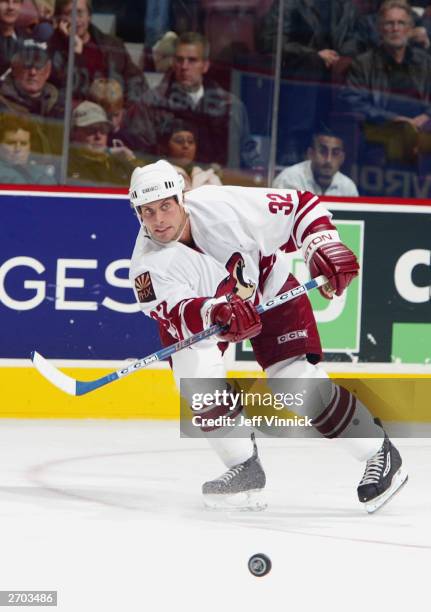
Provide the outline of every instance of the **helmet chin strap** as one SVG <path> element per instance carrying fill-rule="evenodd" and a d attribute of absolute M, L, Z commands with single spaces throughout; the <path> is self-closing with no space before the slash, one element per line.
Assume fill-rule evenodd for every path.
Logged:
<path fill-rule="evenodd" d="M 176 235 L 173 239 L 168 242 L 162 242 L 156 239 L 144 225 L 147 237 L 154 241 L 157 245 L 162 246 L 167 246 L 172 245 L 179 242 L 185 231 L 189 217 L 189 213 L 185 206 L 182 206 L 184 213 L 184 221 L 182 225 L 179 229 Z"/>

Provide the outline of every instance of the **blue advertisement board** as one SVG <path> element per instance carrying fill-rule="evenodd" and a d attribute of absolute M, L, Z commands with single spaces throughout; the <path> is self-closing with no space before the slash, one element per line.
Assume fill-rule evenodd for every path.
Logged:
<path fill-rule="evenodd" d="M 31 351 L 36 349 L 50 359 L 73 359 L 118 360 L 145 355 L 160 347 L 157 325 L 140 312 L 128 280 L 129 262 L 139 226 L 126 196 L 92 194 L 12 192 L 2 191 L 0 197 L 0 358 L 29 358 Z"/>
<path fill-rule="evenodd" d="M 140 312 L 128 280 L 129 262 L 139 225 L 125 195 L 92 193 L 8 191 L 0 191 L 0 359 L 28 359 L 34 348 L 50 359 L 87 360 L 120 360 L 143 357 L 161 347 L 156 324 Z M 367 203 L 330 204 L 342 238 L 358 255 L 362 267 L 361 278 L 348 289 L 347 300 L 329 303 L 317 294 L 311 296 L 327 360 L 369 362 L 430 363 L 431 330 L 430 313 L 431 209 L 428 202 L 408 206 L 399 202 L 388 205 Z M 237 346 L 236 359 L 253 361 L 253 355 L 246 348 Z M 304 266 L 301 257 L 294 274 L 301 280 Z"/>

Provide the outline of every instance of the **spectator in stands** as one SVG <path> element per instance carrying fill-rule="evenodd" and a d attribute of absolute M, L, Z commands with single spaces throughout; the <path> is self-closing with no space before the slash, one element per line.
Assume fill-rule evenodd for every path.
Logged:
<path fill-rule="evenodd" d="M 168 31 L 156 42 L 152 48 L 152 55 L 155 71 L 159 73 L 164 73 L 171 69 L 173 65 L 176 47 L 176 42 L 178 35 L 174 32 Z"/>
<path fill-rule="evenodd" d="M 130 150 L 135 151 L 139 150 L 144 154 L 150 154 L 153 152 L 155 143 L 155 134 L 149 118 L 146 133 L 148 142 L 146 147 L 143 147 L 142 140 L 136 137 L 132 131 L 128 129 L 127 110 L 126 112 L 123 90 L 120 83 L 116 79 L 98 78 L 91 85 L 89 91 L 89 100 L 103 107 L 112 126 L 108 136 L 108 147 L 124 147 Z"/>
<path fill-rule="evenodd" d="M 55 0 L 23 0 L 21 12 L 17 22 L 18 26 L 25 29 L 31 37 L 41 41 L 48 41 L 52 35 L 54 30 L 53 25 L 53 20 Z"/>
<path fill-rule="evenodd" d="M 56 87 L 48 82 L 51 71 L 51 63 L 46 42 L 39 42 L 32 39 L 24 39 L 11 60 L 11 72 L 0 85 L 0 113 L 6 112 L 31 116 L 33 122 L 37 128 L 37 137 L 33 143 L 36 151 L 42 153 L 60 154 L 62 143 L 62 123 L 64 119 L 64 105 L 63 100 Z"/>
<path fill-rule="evenodd" d="M 283 163 L 294 163 L 302 159 L 306 145 L 310 142 L 310 137 L 320 123 L 326 123 L 331 109 L 332 97 L 329 85 L 333 80 L 339 81 L 345 73 L 353 57 L 363 50 L 357 30 L 358 12 L 353 0 L 284 0 L 282 56 L 282 74 L 288 81 L 288 85 L 281 97 L 280 108 L 286 107 L 288 111 L 280 114 L 279 142 L 283 149 L 279 148 L 279 155 Z M 279 2 L 275 2 L 265 18 L 259 30 L 258 41 L 259 51 L 272 56 L 275 52 L 275 42 L 277 38 Z"/>
<path fill-rule="evenodd" d="M 77 0 L 77 25 L 75 41 L 75 57 L 73 95 L 76 100 L 87 99 L 91 83 L 97 78 L 113 78 L 120 82 L 127 100 L 137 100 L 141 98 L 143 90 L 147 89 L 145 78 L 139 69 L 133 62 L 124 44 L 120 39 L 104 33 L 91 22 L 91 0 Z M 72 8 L 73 4 L 71 0 L 57 0 L 55 8 L 55 15 L 56 29 L 50 41 L 53 59 L 53 73 L 51 79 L 62 90 L 65 86 L 67 74 L 68 43 L 71 24 Z"/>
<path fill-rule="evenodd" d="M 54 165 L 40 164 L 31 151 L 31 145 L 33 132 L 33 128 L 30 121 L 22 117 L 16 116 L 2 115 L 0 118 L 0 182 L 6 184 L 40 184 L 47 185 L 56 183 Z"/>
<path fill-rule="evenodd" d="M 242 167 L 252 168 L 262 165 L 257 149 L 256 144 L 250 136 L 248 115 L 242 102 L 235 96 L 207 77 L 209 66 L 209 45 L 204 36 L 195 32 L 186 32 L 177 38 L 173 70 L 144 98 L 144 109 L 147 102 L 152 109 L 157 133 L 160 139 L 170 132 L 174 119 L 182 119 L 193 124 L 199 139 L 198 163 L 217 163 L 223 166 L 230 165 L 237 168 Z M 135 130 L 138 134 L 143 131 L 139 124 L 139 108 L 134 117 Z"/>
<path fill-rule="evenodd" d="M 409 44 L 414 21 L 411 7 L 401 0 L 388 0 L 382 4 L 379 12 L 378 21 L 381 45 L 359 56 L 352 65 L 347 78 L 347 86 L 340 99 L 344 108 L 347 102 L 349 109 L 359 114 L 365 138 L 366 159 L 381 163 L 385 161 L 381 155 L 383 148 L 386 160 L 411 164 L 416 163 L 418 153 L 430 153 L 431 93 L 431 59 L 428 53 Z M 378 159 L 372 156 L 377 153 Z"/>
<path fill-rule="evenodd" d="M 33 0 L 37 13 L 37 18 L 35 22 L 32 26 L 31 32 L 32 36 L 38 40 L 45 41 L 49 41 L 54 32 L 54 23 L 53 23 L 55 7 L 55 0 Z"/>
<path fill-rule="evenodd" d="M 24 31 L 16 27 L 16 23 L 20 14 L 22 6 L 22 0 L 0 0 L 0 77 L 8 70 L 13 56 L 17 50 L 20 40 L 23 37 Z"/>
<path fill-rule="evenodd" d="M 183 175 L 185 182 L 185 189 L 190 190 L 205 185 L 221 185 L 222 183 L 217 173 L 221 169 L 214 164 L 210 167 L 206 168 L 199 167 L 195 162 L 198 146 L 198 142 L 194 127 L 181 120 L 173 121 L 171 130 L 164 141 L 161 148 L 161 154 L 167 157 L 171 163 L 175 166 L 178 172 Z"/>
<path fill-rule="evenodd" d="M 365 50 L 369 50 L 373 46 L 379 46 L 381 41 L 378 24 L 378 15 L 380 7 L 384 0 L 367 0 L 364 2 L 360 3 L 361 16 L 359 22 L 359 34 Z M 413 12 L 412 15 L 414 22 L 414 26 L 410 38 L 410 43 L 426 50 L 430 49 L 431 45 L 430 38 L 430 33 L 428 30 L 426 16 L 422 17 L 419 13 Z M 410 3 L 405 0 L 405 4 L 409 7 Z"/>
<path fill-rule="evenodd" d="M 127 185 L 130 179 L 131 174 L 136 165 L 143 165 L 141 160 L 138 164 L 135 158 L 130 156 L 130 152 L 122 147 L 108 148 L 108 135 L 112 126 L 104 110 L 101 106 L 90 101 L 83 101 L 74 109 L 72 117 L 72 145 L 70 149 L 68 176 L 72 184 L 122 185 Z"/>
<path fill-rule="evenodd" d="M 350 178 L 339 171 L 345 160 L 345 154 L 343 140 L 334 132 L 325 129 L 316 132 L 313 136 L 311 145 L 308 149 L 308 159 L 285 169 L 274 179 L 273 186 L 277 188 L 295 189 L 302 191 L 309 191 L 317 195 L 338 196 L 358 196 L 358 191 L 356 185 Z"/>

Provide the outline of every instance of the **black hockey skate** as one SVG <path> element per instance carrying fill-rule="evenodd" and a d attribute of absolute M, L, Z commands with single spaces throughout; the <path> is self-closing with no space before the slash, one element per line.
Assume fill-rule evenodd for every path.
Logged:
<path fill-rule="evenodd" d="M 262 510 L 266 508 L 266 504 L 262 499 L 262 492 L 266 483 L 265 473 L 258 457 L 257 447 L 253 437 L 254 448 L 252 456 L 244 462 L 236 465 L 231 468 L 218 478 L 204 483 L 202 487 L 202 491 L 204 498 L 204 502 L 207 507 L 213 509 L 237 509 Z"/>
<path fill-rule="evenodd" d="M 407 482 L 408 476 L 402 466 L 402 460 L 399 452 L 386 435 L 380 449 L 372 458 L 367 461 L 365 472 L 357 489 L 359 500 L 364 506 L 368 513 L 372 513 L 379 509 L 386 502 Z"/>

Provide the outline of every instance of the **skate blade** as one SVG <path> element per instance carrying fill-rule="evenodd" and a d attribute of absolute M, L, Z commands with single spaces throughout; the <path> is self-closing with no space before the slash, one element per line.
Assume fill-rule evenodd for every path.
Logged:
<path fill-rule="evenodd" d="M 407 482 L 408 478 L 408 475 L 401 466 L 400 468 L 393 477 L 391 485 L 388 490 L 379 496 L 374 499 L 367 502 L 362 503 L 368 513 L 370 514 L 375 512 L 390 500 Z"/>
<path fill-rule="evenodd" d="M 228 495 L 224 494 L 207 494 L 203 495 L 205 507 L 212 510 L 227 510 L 250 511 L 261 511 L 266 509 L 267 505 L 261 489 L 257 489 Z"/>

